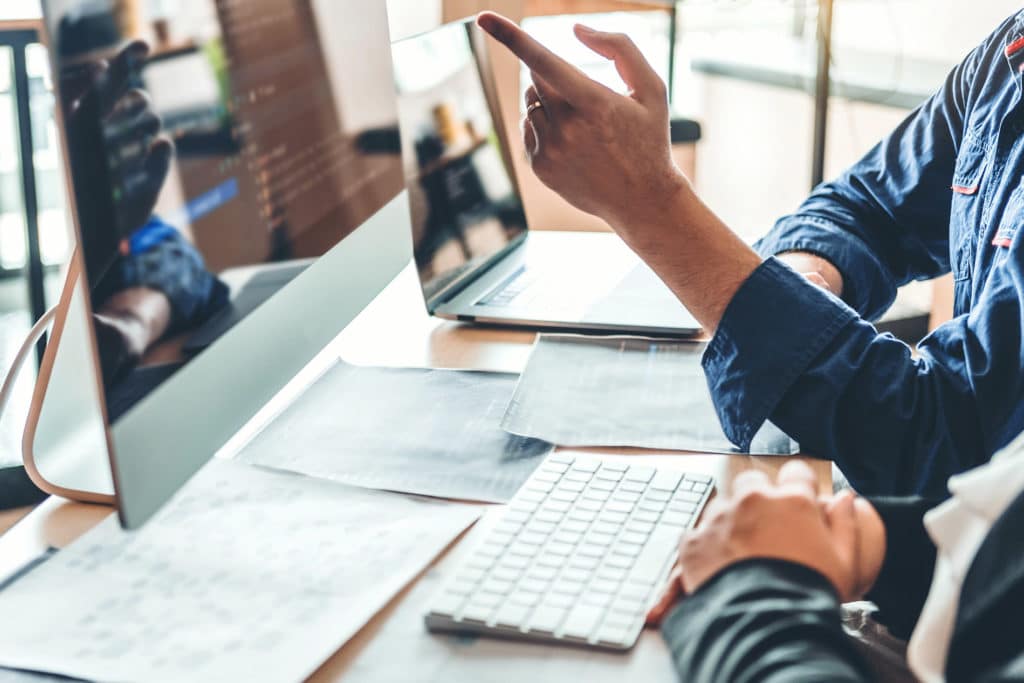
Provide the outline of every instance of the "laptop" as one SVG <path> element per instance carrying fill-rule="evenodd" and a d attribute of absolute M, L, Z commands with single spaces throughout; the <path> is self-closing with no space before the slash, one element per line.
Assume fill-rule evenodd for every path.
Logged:
<path fill-rule="evenodd" d="M 409 190 L 416 263 L 428 312 L 442 318 L 478 323 L 597 332 L 690 337 L 700 331 L 700 325 L 662 281 L 613 233 L 558 231 L 530 231 L 513 166 L 507 132 L 502 128 L 494 79 L 485 37 L 470 19 L 393 43 L 392 51 L 398 97 L 403 163 Z"/>

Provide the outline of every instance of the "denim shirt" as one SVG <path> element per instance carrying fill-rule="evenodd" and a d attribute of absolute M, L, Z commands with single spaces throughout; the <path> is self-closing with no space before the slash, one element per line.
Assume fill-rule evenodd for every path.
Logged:
<path fill-rule="evenodd" d="M 985 462 L 1024 428 L 1024 353 L 1021 336 L 1024 319 L 1024 254 L 1019 227 L 1024 221 L 1024 14 L 1010 18 L 950 74 L 943 87 L 844 175 L 817 188 L 795 214 L 782 218 L 757 247 L 767 258 L 732 299 L 704 358 L 705 371 L 725 433 L 743 449 L 768 417 L 812 454 L 834 460 L 862 494 L 943 494 L 947 477 Z M 915 357 L 908 346 L 869 324 L 892 304 L 898 286 L 953 271 L 955 282 L 955 318 L 924 339 Z M 842 301 L 809 283 L 771 255 L 796 250 L 815 252 L 835 264 L 845 280 Z"/>

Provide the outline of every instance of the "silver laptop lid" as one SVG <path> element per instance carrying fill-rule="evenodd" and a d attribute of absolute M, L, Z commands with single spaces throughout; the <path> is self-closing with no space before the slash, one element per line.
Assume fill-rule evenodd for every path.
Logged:
<path fill-rule="evenodd" d="M 410 198 L 415 256 L 427 306 L 431 311 L 447 300 L 526 237 L 527 224 L 521 196 L 517 186 L 504 129 L 500 124 L 500 112 L 483 34 L 472 20 L 463 20 L 395 43 L 392 50 L 403 145 L 403 161 Z"/>

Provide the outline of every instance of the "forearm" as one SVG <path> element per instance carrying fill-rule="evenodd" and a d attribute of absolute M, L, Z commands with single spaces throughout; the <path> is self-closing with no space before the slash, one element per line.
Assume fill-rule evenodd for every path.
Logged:
<path fill-rule="evenodd" d="M 838 599 L 830 583 L 821 575 L 803 566 L 774 560 L 750 560 L 727 568 L 676 607 L 666 620 L 663 631 L 681 679 L 690 682 L 786 683 L 808 681 L 868 681 L 869 677 L 862 661 L 841 626 Z"/>
<path fill-rule="evenodd" d="M 716 330 L 725 310 L 735 293 L 761 263 L 761 258 L 700 200 L 687 180 L 681 175 L 674 181 L 669 195 L 653 210 L 635 213 L 613 225 L 626 242 L 654 271 L 697 319 L 709 334 Z"/>

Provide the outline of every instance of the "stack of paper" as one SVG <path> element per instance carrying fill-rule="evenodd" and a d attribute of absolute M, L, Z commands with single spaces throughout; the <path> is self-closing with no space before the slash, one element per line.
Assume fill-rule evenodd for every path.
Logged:
<path fill-rule="evenodd" d="M 563 446 L 609 446 L 724 453 L 739 452 L 722 431 L 700 361 L 706 344 L 632 337 L 587 337 L 572 335 L 542 335 L 535 346 L 501 425 L 514 434 L 544 439 Z M 756 434 L 749 452 L 764 455 L 790 455 L 799 451 L 796 443 L 769 422 Z"/>
<path fill-rule="evenodd" d="M 34 669 L 106 681 L 299 681 L 315 670 L 480 515 L 477 507 L 419 500 L 216 460 L 203 469 L 157 517 L 136 533 L 123 532 L 112 517 L 0 593 L 0 666 Z"/>

